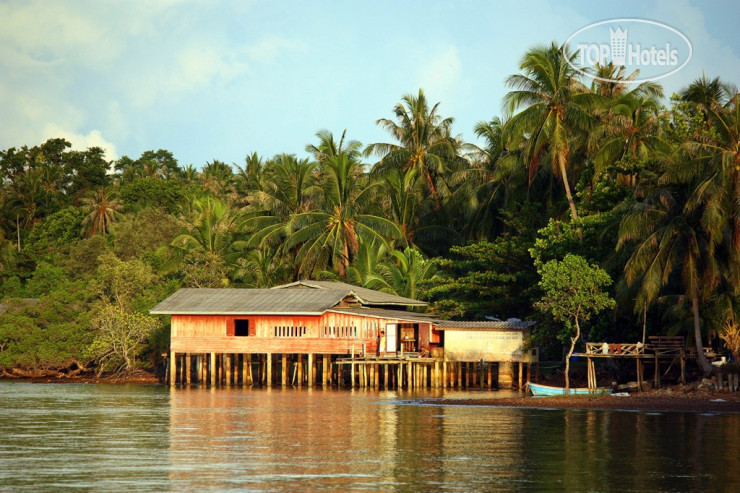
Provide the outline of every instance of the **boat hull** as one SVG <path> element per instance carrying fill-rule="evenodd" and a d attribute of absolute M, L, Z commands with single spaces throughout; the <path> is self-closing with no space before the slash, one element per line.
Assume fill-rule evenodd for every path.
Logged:
<path fill-rule="evenodd" d="M 552 396 L 565 395 L 565 387 L 560 387 L 550 386 L 539 384 L 529 382 L 527 385 L 534 396 Z M 607 388 L 599 388 L 594 391 L 592 391 L 587 388 L 569 388 L 569 395 L 607 394 L 612 392 Z"/>

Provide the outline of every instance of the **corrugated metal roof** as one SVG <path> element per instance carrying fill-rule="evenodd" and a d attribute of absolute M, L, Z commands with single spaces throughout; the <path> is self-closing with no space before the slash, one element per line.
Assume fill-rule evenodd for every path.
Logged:
<path fill-rule="evenodd" d="M 318 289 L 328 289 L 347 290 L 352 292 L 366 305 L 425 306 L 429 303 L 413 299 L 394 295 L 342 282 L 329 281 L 301 280 L 293 283 L 277 286 L 271 289 L 309 288 Z"/>
<path fill-rule="evenodd" d="M 524 329 L 532 326 L 537 322 L 531 321 L 440 321 L 436 323 L 438 329 L 443 330 L 485 330 L 508 329 Z"/>
<path fill-rule="evenodd" d="M 433 315 L 401 310 L 395 310 L 379 308 L 372 308 L 360 307 L 358 308 L 333 308 L 327 311 L 333 312 L 353 314 L 370 317 L 387 318 L 419 322 L 433 322 L 437 319 Z"/>
<path fill-rule="evenodd" d="M 329 308 L 334 307 L 348 295 L 348 291 L 327 289 L 317 290 L 288 290 L 277 292 L 270 289 L 250 289 L 186 288 L 178 291 L 151 309 L 149 313 L 156 314 L 230 315 L 251 314 L 321 314 Z"/>

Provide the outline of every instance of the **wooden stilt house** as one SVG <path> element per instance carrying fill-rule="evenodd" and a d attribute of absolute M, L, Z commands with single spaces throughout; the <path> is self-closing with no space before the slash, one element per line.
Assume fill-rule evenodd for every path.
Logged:
<path fill-rule="evenodd" d="M 498 384 L 510 386 L 512 381 L 508 374 L 513 362 L 523 363 L 531 361 L 530 353 L 522 353 L 531 323 L 451 322 L 408 309 L 425 306 L 423 302 L 338 282 L 320 281 L 300 281 L 268 289 L 182 289 L 157 305 L 149 312 L 171 317 L 169 380 L 173 383 L 191 384 L 191 380 L 212 385 L 249 384 L 313 385 L 344 382 L 348 367 L 350 385 L 421 386 L 463 385 L 463 372 L 470 377 L 486 363 L 490 381 L 491 361 L 505 366 Z"/>

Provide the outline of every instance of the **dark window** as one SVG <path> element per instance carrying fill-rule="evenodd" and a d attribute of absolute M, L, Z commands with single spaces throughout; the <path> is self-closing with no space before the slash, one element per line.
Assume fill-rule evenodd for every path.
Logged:
<path fill-rule="evenodd" d="M 245 319 L 235 319 L 235 336 L 249 336 L 249 320 Z"/>

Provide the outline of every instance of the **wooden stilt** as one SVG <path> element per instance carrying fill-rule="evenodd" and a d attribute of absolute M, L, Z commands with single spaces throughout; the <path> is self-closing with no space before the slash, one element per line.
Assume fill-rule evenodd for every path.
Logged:
<path fill-rule="evenodd" d="M 389 380 L 389 364 L 384 364 L 383 367 L 383 388 L 387 390 L 388 389 L 390 388 L 388 378 Z"/>
<path fill-rule="evenodd" d="M 171 351 L 169 360 L 169 370 L 170 382 L 169 382 L 171 386 L 175 386 L 177 382 L 177 367 L 176 352 Z"/>
<path fill-rule="evenodd" d="M 265 380 L 267 388 L 272 386 L 272 354 L 267 352 L 266 357 L 266 371 Z"/>
<path fill-rule="evenodd" d="M 655 355 L 654 361 L 655 365 L 654 382 L 654 388 L 658 389 L 660 386 L 660 374 L 659 361 L 658 350 L 656 350 Z"/>
<path fill-rule="evenodd" d="M 312 387 L 314 386 L 315 378 L 314 369 L 315 371 L 314 364 L 314 354 L 309 352 L 308 357 L 308 387 Z"/>
<path fill-rule="evenodd" d="M 287 354 L 282 353 L 281 358 L 281 385 L 285 388 L 288 384 L 288 359 Z"/>
<path fill-rule="evenodd" d="M 190 386 L 191 384 L 191 372 L 192 356 L 190 353 L 186 353 L 185 356 L 185 381 L 186 385 Z"/>
<path fill-rule="evenodd" d="M 521 392 L 523 389 L 523 362 L 519 360 L 518 367 L 518 390 Z"/>
<path fill-rule="evenodd" d="M 232 354 L 224 354 L 225 366 L 225 386 L 231 386 L 232 382 Z"/>
<path fill-rule="evenodd" d="M 215 387 L 216 385 L 216 353 L 212 352 L 211 354 L 210 352 L 210 362 L 209 366 L 210 376 L 210 383 L 211 387 Z"/>
<path fill-rule="evenodd" d="M 300 388 L 303 384 L 304 371 L 303 364 L 303 354 L 299 354 L 297 360 L 297 384 Z"/>
<path fill-rule="evenodd" d="M 492 370 L 492 363 L 489 362 L 487 366 L 487 385 L 489 390 L 493 388 L 492 385 L 493 385 Z"/>
<path fill-rule="evenodd" d="M 685 355 L 683 349 L 681 349 L 680 358 L 681 381 L 681 382 L 684 386 L 686 384 L 685 371 L 685 364 L 686 366 Z"/>

